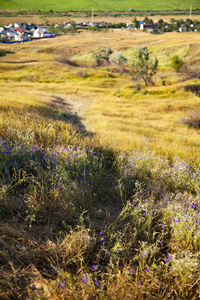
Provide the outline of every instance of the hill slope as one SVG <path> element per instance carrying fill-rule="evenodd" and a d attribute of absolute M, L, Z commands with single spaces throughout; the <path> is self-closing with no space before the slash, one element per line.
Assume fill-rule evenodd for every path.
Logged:
<path fill-rule="evenodd" d="M 130 0 L 125 1 L 117 0 L 112 0 L 108 1 L 104 0 L 100 1 L 94 0 L 93 1 L 87 0 L 82 1 L 78 0 L 70 1 L 64 1 L 60 0 L 56 1 L 48 0 L 35 1 L 27 0 L 28 1 L 16 0 L 10 1 L 2 0 L 0 10 L 5 10 L 38 11 L 38 10 L 45 11 L 53 10 L 58 11 L 90 11 L 93 5 L 95 10 L 108 11 L 127 11 L 131 8 L 135 10 L 171 10 L 190 9 L 191 1 L 187 0 L 184 1 L 180 0 L 173 1 L 175 0 L 164 1 L 156 0 L 152 2 L 151 0 L 147 0 L 141 1 L 137 0 L 133 2 Z M 200 7 L 200 0 L 195 0 L 192 2 L 193 6 L 193 10 Z"/>
<path fill-rule="evenodd" d="M 199 299 L 200 263 L 200 124 L 196 124 L 200 117 L 200 32 L 173 33 L 152 35 L 138 31 L 116 30 L 96 32 L 82 31 L 50 39 L 17 44 L 1 44 L 0 55 L 0 247 L 0 299 L 34 299 L 55 300 L 59 299 L 130 300 L 172 300 Z M 102 48 L 109 45 L 113 51 L 119 50 L 127 57 L 133 58 L 134 46 L 146 44 L 159 61 L 159 68 L 153 79 L 155 85 L 146 87 L 143 82 L 130 78 L 131 65 L 126 65 L 121 75 L 118 66 L 107 63 L 99 66 L 95 63 L 94 54 Z M 170 65 L 175 54 L 184 61 L 183 69 L 176 72 Z"/>

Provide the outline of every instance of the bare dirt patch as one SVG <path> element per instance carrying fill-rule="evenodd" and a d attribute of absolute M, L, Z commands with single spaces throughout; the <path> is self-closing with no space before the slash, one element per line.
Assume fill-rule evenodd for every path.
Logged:
<path fill-rule="evenodd" d="M 45 101 L 46 102 L 47 102 L 49 106 L 51 106 L 53 110 L 58 111 L 61 113 L 65 121 L 65 122 L 70 123 L 76 127 L 79 131 L 87 133 L 84 122 L 84 114 L 87 109 L 89 106 L 89 101 L 86 99 L 75 94 L 52 94 L 52 95 L 44 97 Z"/>

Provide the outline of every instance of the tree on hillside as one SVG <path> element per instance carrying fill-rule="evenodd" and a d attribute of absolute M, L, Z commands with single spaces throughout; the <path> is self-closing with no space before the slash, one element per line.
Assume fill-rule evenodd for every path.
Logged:
<path fill-rule="evenodd" d="M 75 30 L 76 30 L 76 25 L 75 21 L 71 21 L 72 29 Z"/>
<path fill-rule="evenodd" d="M 180 24 L 178 21 L 174 23 L 173 26 L 173 31 L 175 31 L 179 32 Z"/>
<path fill-rule="evenodd" d="M 131 64 L 131 71 L 130 73 L 132 77 L 132 79 L 143 79 L 145 83 L 146 86 L 153 85 L 152 77 L 156 74 L 158 65 L 158 60 L 156 57 L 153 59 L 150 57 L 151 53 L 147 47 L 146 46 L 142 46 L 140 47 L 135 47 L 135 51 L 134 58 Z"/>
<path fill-rule="evenodd" d="M 173 23 L 177 21 L 173 18 L 170 18 L 169 22 L 170 20 L 170 23 Z"/>
<path fill-rule="evenodd" d="M 133 27 L 138 29 L 139 25 L 139 22 L 135 16 L 132 22 L 133 23 Z"/>
<path fill-rule="evenodd" d="M 114 51 L 116 52 L 111 55 L 109 61 L 110 59 L 110 62 L 119 66 L 120 66 L 120 70 L 121 76 L 124 70 L 124 66 L 127 62 L 127 58 L 123 56 L 121 52 L 119 51 Z"/>
<path fill-rule="evenodd" d="M 107 48 L 103 48 L 99 50 L 99 52 L 94 55 L 94 57 L 96 61 L 99 66 L 104 62 L 102 61 L 109 61 L 109 57 L 112 53 L 113 52 L 110 47 L 105 47 Z"/>
<path fill-rule="evenodd" d="M 150 19 L 147 17 L 145 17 L 144 22 L 146 24 L 153 24 L 154 23 L 152 19 Z"/>

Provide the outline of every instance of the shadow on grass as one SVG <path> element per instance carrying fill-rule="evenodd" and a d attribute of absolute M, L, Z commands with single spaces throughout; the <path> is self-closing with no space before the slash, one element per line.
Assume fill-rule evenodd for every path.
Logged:
<path fill-rule="evenodd" d="M 200 97 L 200 85 L 199 84 L 195 84 L 193 85 L 189 85 L 185 86 L 185 89 L 188 93 L 188 91 L 193 93 L 197 96 Z"/>
<path fill-rule="evenodd" d="M 79 114 L 82 110 L 84 105 L 80 104 L 80 98 L 77 106 L 76 101 L 77 100 L 72 101 L 74 100 L 69 101 L 59 96 L 51 96 L 51 101 L 48 105 L 45 113 L 45 117 L 49 112 L 49 115 L 55 120 L 60 120 L 66 123 L 68 123 L 72 125 L 77 131 L 78 132 L 82 134 L 91 136 L 95 135 L 93 133 L 88 131 L 83 123 L 83 122 Z"/>

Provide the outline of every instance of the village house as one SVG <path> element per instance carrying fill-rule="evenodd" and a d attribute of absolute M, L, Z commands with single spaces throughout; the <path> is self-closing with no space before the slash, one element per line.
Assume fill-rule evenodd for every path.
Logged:
<path fill-rule="evenodd" d="M 13 39 L 15 36 L 16 35 L 14 31 L 9 30 L 7 31 L 6 32 L 7 36 L 9 40 Z"/>
<path fill-rule="evenodd" d="M 139 29 L 143 30 L 144 28 L 144 22 L 143 21 L 139 21 L 138 23 L 139 27 Z"/>
<path fill-rule="evenodd" d="M 25 31 L 18 27 L 14 30 L 15 32 L 15 33 L 14 37 L 15 41 L 22 41 L 20 42 L 24 41 L 28 41 L 29 39 L 28 35 Z"/>
<path fill-rule="evenodd" d="M 21 30 L 26 30 L 27 29 L 27 25 L 22 22 L 18 21 L 14 23 L 15 30 L 17 28 L 23 29 Z"/>
<path fill-rule="evenodd" d="M 4 25 L 5 30 L 6 29 L 13 30 L 16 28 L 12 25 L 14 24 L 8 24 Z"/>
<path fill-rule="evenodd" d="M 127 23 L 126 26 L 128 28 L 133 28 L 133 23 Z"/>
<path fill-rule="evenodd" d="M 29 30 L 34 29 L 35 29 L 33 24 L 29 23 L 27 25 L 27 30 L 31 31 Z"/>
<path fill-rule="evenodd" d="M 4 26 L 5 27 L 0 27 L 0 37 L 4 42 L 8 41 L 9 42 L 22 42 L 29 41 L 32 36 L 35 38 L 51 38 L 55 36 L 49 32 L 49 31 L 44 24 L 39 24 L 37 29 L 36 30 L 34 24 L 30 23 L 26 24 L 22 22 L 18 21 L 14 23 L 14 27 L 12 23 Z"/>
<path fill-rule="evenodd" d="M 6 33 L 6 30 L 2 27 L 0 27 L 0 34 Z"/>
<path fill-rule="evenodd" d="M 80 21 L 76 21 L 75 23 L 77 28 L 81 28 L 83 26 L 83 22 Z"/>
<path fill-rule="evenodd" d="M 54 37 L 54 35 L 48 31 L 46 27 L 38 26 L 38 27 L 33 33 L 33 37 L 36 38 L 49 38 Z"/>
<path fill-rule="evenodd" d="M 158 24 L 156 23 L 154 24 L 144 24 L 143 28 L 144 26 L 144 29 L 148 29 L 146 30 L 150 29 L 154 29 L 158 27 Z"/>
<path fill-rule="evenodd" d="M 41 24 L 37 25 L 37 28 L 39 29 L 43 29 L 47 30 L 46 25 L 44 24 Z"/>
<path fill-rule="evenodd" d="M 67 22 L 65 26 L 63 27 L 68 29 L 71 28 L 72 28 L 72 26 L 70 22 Z"/>
<path fill-rule="evenodd" d="M 2 27 L 0 27 L 0 36 L 3 40 L 7 39 L 7 30 L 6 30 Z"/>
<path fill-rule="evenodd" d="M 183 25 L 181 25 L 179 29 L 179 32 L 187 32 L 187 27 Z"/>

